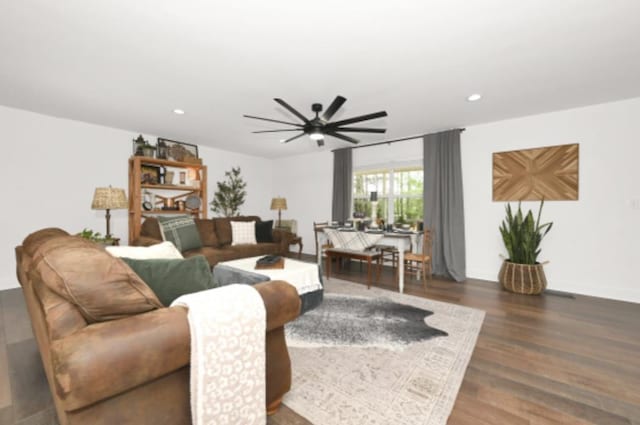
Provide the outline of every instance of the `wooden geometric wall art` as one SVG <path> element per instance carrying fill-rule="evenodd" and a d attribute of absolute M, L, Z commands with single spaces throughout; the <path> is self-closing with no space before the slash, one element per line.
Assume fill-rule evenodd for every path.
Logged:
<path fill-rule="evenodd" d="M 493 201 L 514 201 L 563 200 L 578 200 L 579 144 L 568 144 L 555 146 L 513 151 L 493 153 Z"/>

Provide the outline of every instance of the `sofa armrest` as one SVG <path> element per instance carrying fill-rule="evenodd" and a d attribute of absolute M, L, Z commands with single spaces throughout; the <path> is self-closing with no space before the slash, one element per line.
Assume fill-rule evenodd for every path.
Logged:
<path fill-rule="evenodd" d="M 281 249 L 284 253 L 288 252 L 290 243 L 295 239 L 296 235 L 284 229 L 274 228 L 272 232 L 273 238 L 275 243 L 279 244 Z"/>
<path fill-rule="evenodd" d="M 52 362 L 54 371 L 56 390 L 63 402 L 64 410 L 71 411 L 115 395 L 189 365 L 190 359 L 190 333 L 185 308 L 175 307 L 160 309 L 118 320 L 94 324 L 64 338 L 54 341 L 51 346 Z"/>
<path fill-rule="evenodd" d="M 145 236 L 141 236 L 134 240 L 134 241 L 130 242 L 130 245 L 135 246 L 149 246 L 161 243 L 164 241 L 153 238 Z"/>
<path fill-rule="evenodd" d="M 284 281 L 266 281 L 253 286 L 260 294 L 263 299 L 265 305 L 267 317 L 267 332 L 276 329 L 293 320 L 299 316 L 301 308 L 301 303 L 300 298 L 295 287 Z"/>
<path fill-rule="evenodd" d="M 64 338 L 54 341 L 51 346 L 51 356 L 56 389 L 66 411 L 72 411 L 121 393 L 189 365 L 190 361 L 190 334 L 186 308 L 171 307 L 107 322 L 93 324 Z M 264 300 L 267 316 L 266 332 L 278 328 L 299 316 L 301 305 L 300 299 L 295 288 L 284 281 L 268 281 L 254 286 Z"/>

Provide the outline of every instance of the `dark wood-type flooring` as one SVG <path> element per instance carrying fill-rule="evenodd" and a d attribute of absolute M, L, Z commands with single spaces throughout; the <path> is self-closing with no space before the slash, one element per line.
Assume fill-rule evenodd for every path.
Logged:
<path fill-rule="evenodd" d="M 640 425 L 640 305 L 584 296 L 566 297 L 556 295 L 526 296 L 503 292 L 497 283 L 470 279 L 463 283 L 434 279 L 425 292 L 420 282 L 409 280 L 405 286 L 405 293 L 481 309 L 487 312 L 484 323 L 449 422 L 458 425 L 581 424 L 615 425 L 622 424 Z M 15 425 L 57 424 L 50 395 L 20 289 L 0 291 L 0 425 Z M 301 425 L 310 423 L 284 405 L 277 414 L 268 419 L 269 425 Z M 355 261 L 349 268 L 333 274 L 338 278 L 365 283 L 366 265 L 362 271 Z M 377 286 L 390 290 L 397 290 L 390 270 L 385 270 Z"/>

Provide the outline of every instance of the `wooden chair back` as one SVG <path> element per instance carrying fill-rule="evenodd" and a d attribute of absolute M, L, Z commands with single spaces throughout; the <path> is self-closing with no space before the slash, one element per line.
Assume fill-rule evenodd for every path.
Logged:
<path fill-rule="evenodd" d="M 314 230 L 315 248 L 315 254 L 317 258 L 317 256 L 319 251 L 319 247 L 318 234 L 324 231 L 324 227 L 325 228 L 329 226 L 329 222 L 328 221 L 322 222 L 315 222 L 314 220 L 313 225 Z M 323 245 L 323 249 L 328 246 Z"/>
<path fill-rule="evenodd" d="M 422 255 L 430 258 L 432 257 L 433 237 L 433 232 L 432 230 L 428 228 L 424 228 L 422 239 Z"/>

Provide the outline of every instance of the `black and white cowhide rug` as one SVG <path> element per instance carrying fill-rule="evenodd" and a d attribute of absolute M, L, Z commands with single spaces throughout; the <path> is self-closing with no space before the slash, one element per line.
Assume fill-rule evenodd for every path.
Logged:
<path fill-rule="evenodd" d="M 402 349 L 409 344 L 425 341 L 434 337 L 447 336 L 447 332 L 428 326 L 425 320 L 434 312 L 412 306 L 398 303 L 384 297 L 374 298 L 337 294 L 325 294 L 323 303 L 315 309 L 307 312 L 285 327 L 288 345 L 296 347 L 350 346 L 363 347 L 377 347 L 393 349 Z"/>

